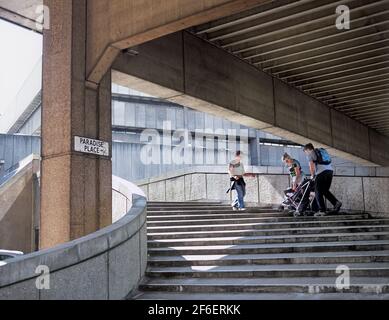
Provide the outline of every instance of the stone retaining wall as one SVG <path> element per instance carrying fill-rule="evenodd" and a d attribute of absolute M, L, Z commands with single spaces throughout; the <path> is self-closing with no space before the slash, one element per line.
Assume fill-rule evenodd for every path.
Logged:
<path fill-rule="evenodd" d="M 139 181 L 136 183 L 145 193 L 150 201 L 191 201 L 210 200 L 227 202 L 230 201 L 230 196 L 226 192 L 229 186 L 229 177 L 225 172 L 225 168 L 216 168 L 214 166 L 210 172 L 205 172 L 211 168 L 198 168 L 190 170 L 182 170 L 174 174 L 166 175 L 157 178 Z M 389 216 L 389 176 L 365 176 L 339 175 L 334 176 L 332 187 L 333 193 L 342 201 L 346 210 L 365 211 L 378 216 Z M 289 184 L 289 176 L 279 171 L 281 173 L 274 173 L 278 169 L 269 167 L 265 168 L 261 167 L 249 167 L 246 171 L 257 173 L 256 178 L 246 178 L 248 192 L 246 200 L 250 205 L 276 205 L 280 204 L 283 198 L 283 191 Z"/>
<path fill-rule="evenodd" d="M 5 265 L 0 267 L 0 300 L 6 299 L 29 300 L 56 300 L 123 299 L 133 291 L 137 289 L 139 283 L 145 273 L 147 261 L 146 206 L 146 199 L 142 196 L 129 194 L 130 188 L 126 190 L 121 183 L 121 190 L 113 190 L 124 196 L 126 202 L 131 199 L 131 208 L 122 218 L 110 226 L 90 235 L 48 250 L 41 251 L 6 261 Z M 38 289 L 37 284 L 39 274 L 36 269 L 40 266 L 48 267 L 50 272 L 49 277 L 50 289 Z"/>

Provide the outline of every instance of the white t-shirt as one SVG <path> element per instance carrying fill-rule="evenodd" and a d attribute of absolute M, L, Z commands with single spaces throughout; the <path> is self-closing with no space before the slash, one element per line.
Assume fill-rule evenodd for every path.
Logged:
<path fill-rule="evenodd" d="M 229 167 L 230 171 L 233 176 L 244 176 L 245 172 L 244 165 L 242 162 L 237 162 L 237 160 L 234 160 L 230 162 L 230 166 Z"/>

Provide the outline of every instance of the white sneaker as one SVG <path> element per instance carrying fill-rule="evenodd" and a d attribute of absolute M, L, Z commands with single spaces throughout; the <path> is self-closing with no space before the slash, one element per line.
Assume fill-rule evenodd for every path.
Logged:
<path fill-rule="evenodd" d="M 239 211 L 246 211 L 246 208 L 239 208 Z"/>
<path fill-rule="evenodd" d="M 236 207 L 232 207 L 233 211 L 238 211 L 238 208 Z"/>
<path fill-rule="evenodd" d="M 315 217 L 319 217 L 326 216 L 326 212 L 320 211 L 314 214 Z"/>

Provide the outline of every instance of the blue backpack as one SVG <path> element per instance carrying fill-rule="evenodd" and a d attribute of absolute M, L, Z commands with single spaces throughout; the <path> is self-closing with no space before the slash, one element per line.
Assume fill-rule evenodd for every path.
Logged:
<path fill-rule="evenodd" d="M 315 149 L 315 153 L 317 157 L 316 163 L 322 165 L 328 165 L 332 163 L 332 160 L 330 156 L 327 151 L 323 148 L 318 148 L 320 149 Z"/>

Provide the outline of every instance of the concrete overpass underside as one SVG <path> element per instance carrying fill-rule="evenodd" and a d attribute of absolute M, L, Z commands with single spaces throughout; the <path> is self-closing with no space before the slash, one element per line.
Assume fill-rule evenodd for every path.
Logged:
<path fill-rule="evenodd" d="M 311 140 L 330 149 L 331 153 L 363 164 L 389 165 L 389 84 L 388 80 L 389 56 L 389 1 L 336 1 L 332 0 L 306 1 L 280 0 L 258 6 L 250 10 L 194 27 L 182 32 L 135 47 L 119 57 L 114 65 L 113 80 L 193 108 L 216 114 L 222 114 L 241 123 L 302 143 Z M 351 15 L 350 30 L 336 29 L 337 5 L 348 5 Z"/>
<path fill-rule="evenodd" d="M 228 51 L 260 69 L 322 102 L 331 108 L 341 112 L 389 137 L 389 84 L 388 80 L 389 56 L 389 0 L 359 0 L 337 1 L 332 0 L 306 1 L 281 1 L 261 6 L 249 11 L 193 28 L 193 33 Z M 335 27 L 336 15 L 335 8 L 340 5 L 346 5 L 350 10 L 350 30 L 340 30 Z"/>
<path fill-rule="evenodd" d="M 39 6 L 43 5 L 43 0 L 28 0 L 18 1 L 0 0 L 0 18 L 10 22 L 24 27 L 29 29 L 38 31 L 38 30 L 41 25 L 37 20 L 40 15 Z"/>

